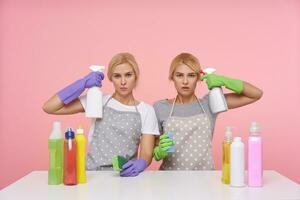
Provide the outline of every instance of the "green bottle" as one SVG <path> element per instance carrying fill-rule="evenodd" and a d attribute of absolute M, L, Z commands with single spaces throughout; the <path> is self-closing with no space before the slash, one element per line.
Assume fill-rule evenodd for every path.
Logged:
<path fill-rule="evenodd" d="M 48 140 L 49 158 L 48 179 L 48 184 L 51 185 L 58 185 L 62 183 L 63 181 L 63 139 L 61 130 L 61 126 L 60 122 L 56 121 L 53 124 L 53 128 Z"/>

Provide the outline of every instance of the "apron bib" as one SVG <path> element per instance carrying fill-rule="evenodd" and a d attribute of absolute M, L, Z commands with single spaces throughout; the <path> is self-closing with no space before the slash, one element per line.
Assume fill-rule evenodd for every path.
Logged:
<path fill-rule="evenodd" d="M 177 97 L 176 97 L 173 103 L 169 116 L 166 121 L 164 129 L 164 133 L 171 132 L 174 134 L 175 147 L 176 149 L 174 153 L 169 153 L 167 157 L 164 159 L 162 164 L 160 168 L 162 170 L 214 170 L 214 165 L 212 155 L 211 143 L 212 139 L 212 130 L 210 122 L 208 117 L 200 101 L 197 99 L 199 106 L 203 111 L 203 113 L 196 115 L 188 117 L 177 117 L 172 115 Z"/>
<path fill-rule="evenodd" d="M 135 104 L 136 112 L 124 111 L 119 111 L 114 109 L 107 106 L 112 97 L 110 97 L 104 106 L 103 113 L 103 118 L 95 120 L 95 128 L 92 137 L 90 149 L 87 155 L 87 170 L 112 170 L 112 156 L 117 155 L 123 156 L 129 159 L 136 157 L 140 140 L 141 134 L 141 117 Z"/>

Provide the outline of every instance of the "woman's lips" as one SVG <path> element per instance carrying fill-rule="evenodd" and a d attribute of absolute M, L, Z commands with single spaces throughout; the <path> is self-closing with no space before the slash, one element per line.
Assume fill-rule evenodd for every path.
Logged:
<path fill-rule="evenodd" d="M 124 87 L 119 88 L 122 90 L 127 90 L 129 88 Z"/>
<path fill-rule="evenodd" d="M 189 90 L 191 88 L 187 87 L 182 87 L 183 90 Z"/>

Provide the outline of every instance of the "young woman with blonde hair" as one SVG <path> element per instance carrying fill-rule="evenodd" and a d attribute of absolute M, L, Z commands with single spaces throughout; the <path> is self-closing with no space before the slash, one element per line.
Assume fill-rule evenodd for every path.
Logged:
<path fill-rule="evenodd" d="M 169 72 L 169 79 L 174 82 L 177 93 L 176 97 L 172 99 L 165 99 L 155 102 L 154 107 L 158 121 L 159 127 L 161 134 L 158 144 L 154 150 L 154 158 L 157 160 L 163 160 L 160 170 L 210 170 L 214 169 L 214 165 L 212 155 L 211 143 L 217 114 L 211 112 L 208 100 L 208 94 L 201 98 L 196 97 L 195 92 L 198 81 L 205 79 L 209 89 L 216 87 L 220 87 L 224 86 L 234 92 L 225 94 L 226 101 L 229 109 L 237 108 L 254 102 L 261 98 L 263 93 L 261 90 L 247 82 L 213 74 L 207 75 L 201 77 L 201 67 L 197 58 L 193 55 L 189 53 L 181 53 L 172 60 Z M 168 153 L 168 149 L 175 143 L 175 153 Z M 163 133 L 167 133 L 172 132 L 174 136 L 173 140 Z"/>
<path fill-rule="evenodd" d="M 87 156 L 87 170 L 112 170 L 112 157 L 115 155 L 120 155 L 131 159 L 123 166 L 123 170 L 120 173 L 121 176 L 137 176 L 140 172 L 144 171 L 151 162 L 154 143 L 155 138 L 154 135 L 159 135 L 156 116 L 153 107 L 143 102 L 139 101 L 134 98 L 133 91 L 137 84 L 139 76 L 139 70 L 138 65 L 134 57 L 129 53 L 119 53 L 112 58 L 109 64 L 107 76 L 114 86 L 115 92 L 111 95 L 108 94 L 103 96 L 103 118 L 93 121 L 89 137 L 89 141 L 90 147 Z M 72 114 L 84 112 L 86 107 L 86 95 L 80 96 L 85 89 L 95 86 L 102 87 L 101 83 L 104 77 L 103 73 L 99 72 L 92 72 L 89 74 L 63 89 L 51 98 L 44 104 L 43 109 L 46 113 L 61 115 Z M 140 144 L 140 156 L 137 160 L 138 148 Z"/>

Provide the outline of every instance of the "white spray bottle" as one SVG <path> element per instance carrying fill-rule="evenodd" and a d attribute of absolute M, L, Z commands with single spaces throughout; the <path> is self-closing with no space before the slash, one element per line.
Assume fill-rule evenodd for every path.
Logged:
<path fill-rule="evenodd" d="M 103 95 L 101 90 L 96 86 L 89 88 L 87 92 L 87 102 L 86 109 L 85 114 L 86 112 L 86 117 L 93 118 L 102 118 L 103 107 L 102 100 Z M 92 65 L 89 68 L 94 72 L 100 71 L 98 72 L 103 72 L 105 68 L 104 66 Z"/>
<path fill-rule="evenodd" d="M 210 108 L 213 113 L 218 113 L 223 112 L 228 110 L 228 108 L 226 100 L 221 87 L 215 87 L 211 89 L 209 93 L 209 104 Z M 202 71 L 206 74 L 211 74 L 215 72 L 217 70 L 213 68 L 207 68 Z"/>

